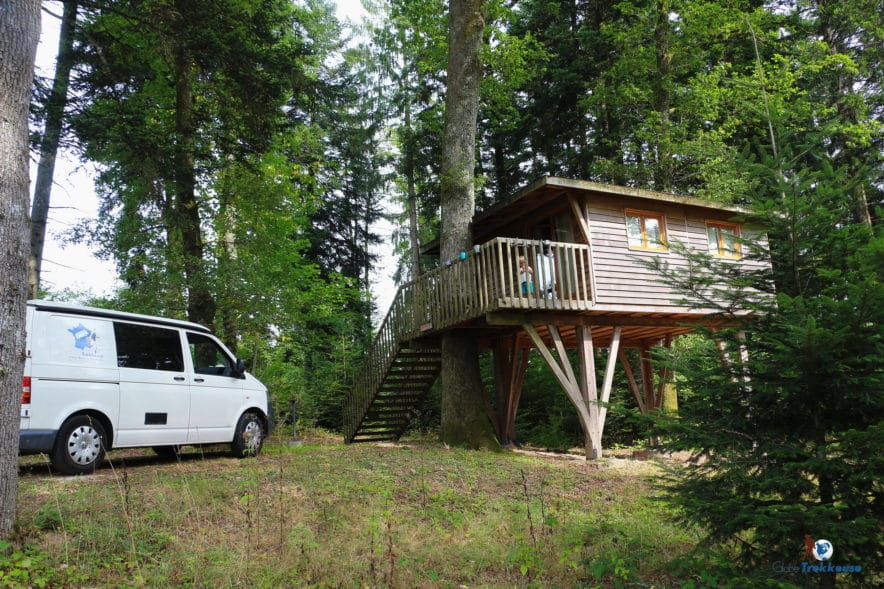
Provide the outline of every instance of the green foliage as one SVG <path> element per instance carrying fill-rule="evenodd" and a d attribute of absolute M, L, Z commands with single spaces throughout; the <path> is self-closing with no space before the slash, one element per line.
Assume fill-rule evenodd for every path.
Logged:
<path fill-rule="evenodd" d="M 100 255 L 115 261 L 124 286 L 107 305 L 130 311 L 198 320 L 213 328 L 259 377 L 266 375 L 276 405 L 286 407 L 296 398 L 306 421 L 336 428 L 343 385 L 349 380 L 355 351 L 364 341 L 370 310 L 360 292 L 367 287 L 368 249 L 375 241 L 363 231 L 375 220 L 385 158 L 377 152 L 377 125 L 360 126 L 365 111 L 337 112 L 331 105 L 351 109 L 365 80 L 355 80 L 347 62 L 330 69 L 326 60 L 341 53 L 340 28 L 329 4 L 311 2 L 296 6 L 286 1 L 221 0 L 209 11 L 186 3 L 174 9 L 167 1 L 132 2 L 122 0 L 84 7 L 79 25 L 77 95 L 80 101 L 70 123 L 84 156 L 98 164 L 97 190 L 102 201 L 98 220 L 80 227 L 80 237 L 100 247 Z M 336 227 L 322 226 L 322 215 L 335 219 Z"/>
<path fill-rule="evenodd" d="M 531 354 L 520 401 L 520 406 L 516 421 L 516 437 L 518 442 L 548 449 L 562 451 L 582 445 L 583 436 L 578 417 L 574 408 L 556 380 L 551 375 L 543 360 L 537 354 Z"/>
<path fill-rule="evenodd" d="M 607 580 L 614 587 L 620 588 L 625 587 L 634 582 L 635 571 L 628 563 L 626 559 L 616 553 L 610 552 L 594 558 L 587 563 L 587 568 L 591 576 L 597 580 Z"/>
<path fill-rule="evenodd" d="M 578 416 L 573 405 L 542 359 L 538 355 L 531 353 L 516 421 L 516 436 L 519 443 L 556 451 L 564 451 L 583 446 L 583 435 Z M 626 378 L 619 367 L 606 418 L 605 441 L 606 447 L 635 445 L 640 443 L 647 436 L 648 424 L 637 417 L 637 409 L 633 396 L 626 387 Z M 597 362 L 605 361 L 600 353 Z M 491 386 L 490 373 L 487 385 Z"/>
<path fill-rule="evenodd" d="M 23 551 L 15 548 L 10 542 L 3 540 L 0 544 L 0 587 L 47 587 L 53 575 L 53 565 L 48 555 L 40 549 L 32 548 Z"/>
<path fill-rule="evenodd" d="M 774 294 L 762 296 L 748 287 L 760 278 L 719 272 L 708 261 L 695 256 L 696 264 L 727 283 L 731 299 L 758 314 L 734 328 L 709 334 L 709 340 L 689 353 L 667 359 L 693 393 L 682 405 L 677 419 L 661 421 L 667 448 L 697 451 L 703 459 L 685 471 L 673 473 L 669 486 L 685 520 L 702 525 L 715 545 L 724 545 L 760 576 L 776 562 L 794 564 L 801 560 L 805 537 L 829 539 L 838 549 L 836 563 L 862 565 L 863 575 L 850 575 L 853 582 L 872 583 L 881 576 L 881 486 L 884 463 L 873 449 L 884 443 L 884 376 L 879 365 L 884 352 L 884 269 L 881 263 L 882 237 L 873 235 L 870 226 L 853 221 L 854 182 L 849 168 L 834 168 L 823 154 L 817 134 L 809 133 L 803 145 L 796 139 L 780 145 L 775 157 L 762 153 L 755 170 L 767 190 L 757 195 L 759 214 L 770 231 Z M 732 352 L 748 343 L 749 361 L 741 362 L 735 352 L 725 364 L 713 342 L 717 338 Z M 696 292 L 696 280 L 671 277 L 685 292 Z M 747 244 L 747 251 L 764 250 L 763 244 Z M 798 576 L 784 575 L 786 581 L 802 582 Z"/>

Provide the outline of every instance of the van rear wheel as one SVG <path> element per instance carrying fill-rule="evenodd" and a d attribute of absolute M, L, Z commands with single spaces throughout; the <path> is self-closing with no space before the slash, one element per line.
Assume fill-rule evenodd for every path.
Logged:
<path fill-rule="evenodd" d="M 52 465 L 60 472 L 71 475 L 84 474 L 92 472 L 101 464 L 105 455 L 105 447 L 104 442 L 105 432 L 103 427 L 97 419 L 87 415 L 76 415 L 65 421 L 59 431 L 50 457 Z"/>
<path fill-rule="evenodd" d="M 257 455 L 262 448 L 265 436 L 265 429 L 264 424 L 260 416 L 254 412 L 246 412 L 240 418 L 237 424 L 233 441 L 232 442 L 232 451 L 235 456 L 240 458 Z"/>

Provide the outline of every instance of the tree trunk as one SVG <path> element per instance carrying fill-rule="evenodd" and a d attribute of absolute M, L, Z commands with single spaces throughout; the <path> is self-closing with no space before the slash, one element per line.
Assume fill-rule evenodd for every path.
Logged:
<path fill-rule="evenodd" d="M 217 229 L 221 237 L 218 272 L 221 279 L 219 295 L 221 304 L 218 312 L 220 317 L 222 340 L 232 353 L 237 354 L 238 350 L 239 332 L 236 311 L 238 307 L 237 302 L 239 296 L 238 287 L 240 281 L 236 279 L 238 271 L 238 255 L 236 239 L 236 208 L 231 202 L 232 198 L 228 195 L 222 195 L 221 209 L 218 218 L 222 220 L 222 225 Z"/>
<path fill-rule="evenodd" d="M 669 44 L 669 32 L 670 4 L 669 0 L 656 0 L 656 20 L 654 34 L 657 72 L 655 72 L 654 89 L 654 105 L 659 117 L 659 128 L 656 144 L 656 153 L 654 171 L 654 189 L 660 191 L 671 191 L 674 179 L 673 174 L 672 149 L 670 133 L 671 83 L 671 56 Z"/>
<path fill-rule="evenodd" d="M 28 285 L 30 298 L 35 298 L 39 295 L 42 261 L 45 237 L 56 158 L 62 130 L 71 70 L 74 62 L 73 43 L 78 7 L 77 0 L 68 0 L 64 5 L 60 32 L 58 53 L 52 90 L 46 105 L 45 129 L 40 144 L 40 159 L 38 165 L 33 201 L 31 209 L 30 254 Z"/>
<path fill-rule="evenodd" d="M 194 102 L 193 93 L 194 63 L 189 51 L 184 45 L 187 41 L 179 38 L 175 53 L 176 85 L 176 138 L 178 142 L 175 157 L 176 222 L 180 228 L 185 277 L 188 296 L 187 315 L 189 320 L 211 328 L 214 322 L 216 307 L 204 268 L 202 234 L 198 203 L 196 199 Z"/>
<path fill-rule="evenodd" d="M 414 280 L 421 276 L 420 259 L 420 249 L 416 191 L 415 182 L 415 140 L 413 131 L 411 127 L 411 102 L 409 101 L 405 106 L 404 121 L 408 139 L 405 148 L 405 172 L 407 187 L 407 207 L 409 219 L 409 242 L 411 254 L 411 279 Z"/>
<path fill-rule="evenodd" d="M 441 189 L 442 212 L 441 251 L 442 260 L 456 260 L 458 252 L 469 250 L 472 244 L 470 225 L 473 216 L 475 197 L 473 179 L 478 106 L 481 69 L 479 54 L 484 26 L 483 0 L 451 0 L 445 124 L 442 158 Z M 442 440 L 449 444 L 474 448 L 499 446 L 484 408 L 484 392 L 478 366 L 478 345 L 473 334 L 462 331 L 451 331 L 442 336 Z"/>
<path fill-rule="evenodd" d="M 842 124 L 850 130 L 861 124 L 857 105 L 863 101 L 854 94 L 858 76 L 850 73 L 851 68 L 839 68 L 834 81 L 835 86 L 833 100 Z M 819 34 L 827 46 L 829 55 L 845 54 L 849 55 L 853 53 L 841 39 L 850 39 L 853 35 L 847 31 L 839 30 L 838 23 L 834 16 L 841 4 L 841 1 L 821 0 L 817 3 Z M 865 146 L 857 148 L 847 132 L 839 132 L 836 137 L 832 151 L 837 152 L 836 161 L 841 160 L 850 171 L 850 177 L 862 176 Z M 859 182 L 852 192 L 851 212 L 854 223 L 866 225 L 871 230 L 873 225 L 864 182 Z"/>
<path fill-rule="evenodd" d="M 0 541 L 8 538 L 14 521 L 17 501 L 18 444 L 20 399 L 25 355 L 25 321 L 29 250 L 27 213 L 29 197 L 29 168 L 28 113 L 35 58 L 40 29 L 40 2 L 36 0 L 4 0 L 0 10 L 0 128 L 0 210 L 0 324 L 0 462 Z"/>

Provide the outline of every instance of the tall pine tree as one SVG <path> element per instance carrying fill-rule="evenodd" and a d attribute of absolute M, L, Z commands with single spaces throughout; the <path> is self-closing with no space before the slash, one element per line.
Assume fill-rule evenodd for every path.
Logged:
<path fill-rule="evenodd" d="M 708 334 L 707 342 L 690 353 L 665 358 L 679 377 L 679 387 L 685 394 L 677 419 L 661 418 L 660 431 L 668 450 L 693 450 L 703 459 L 673 474 L 668 487 L 685 520 L 700 525 L 714 546 L 725 546 L 735 566 L 721 571 L 727 578 L 746 577 L 737 583 L 761 583 L 763 578 L 778 577 L 802 585 L 834 586 L 835 574 L 813 576 L 777 572 L 775 562 L 797 567 L 802 560 L 817 564 L 805 551 L 806 539 L 826 538 L 835 545 L 835 565 L 860 565 L 863 575 L 850 575 L 854 581 L 871 583 L 881 572 L 882 542 L 880 527 L 884 508 L 881 485 L 884 463 L 879 450 L 884 442 L 884 377 L 879 360 L 884 356 L 884 238 L 874 235 L 867 224 L 853 221 L 853 197 L 857 182 L 847 167 L 833 167 L 819 134 L 781 140 L 776 154 L 761 149 L 752 168 L 759 182 L 754 210 L 769 233 L 770 245 L 742 243 L 745 255 L 770 255 L 773 273 L 754 277 L 726 271 L 705 256 L 693 255 L 692 276 L 676 274 L 669 277 L 691 298 L 706 286 L 696 279 L 704 274 L 726 279 L 730 301 L 755 312 L 751 319 L 738 320 L 733 328 Z"/>

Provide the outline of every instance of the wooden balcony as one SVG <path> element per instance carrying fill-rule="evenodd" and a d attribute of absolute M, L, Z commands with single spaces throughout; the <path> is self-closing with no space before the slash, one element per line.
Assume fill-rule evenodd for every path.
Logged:
<path fill-rule="evenodd" d="M 399 338 L 420 337 L 448 329 L 498 310 L 511 309 L 588 310 L 592 305 L 591 274 L 589 248 L 583 244 L 531 241 L 507 238 L 497 238 L 466 254 L 466 258 L 453 261 L 401 287 L 388 317 L 395 314 Z M 519 268 L 519 258 L 524 258 L 533 271 L 529 284 L 522 284 Z"/>
<path fill-rule="evenodd" d="M 398 438 L 405 429 L 401 421 L 371 420 L 378 410 L 370 411 L 373 405 L 391 405 L 407 424 L 409 409 L 417 406 L 432 384 L 439 369 L 438 335 L 442 332 L 483 318 L 488 313 L 505 310 L 587 311 L 593 306 L 589 246 L 582 244 L 538 241 L 508 238 L 496 238 L 401 287 L 376 335 L 344 408 L 344 437 L 347 442 Z M 532 268 L 531 280 L 523 282 L 519 266 L 520 257 Z"/>

